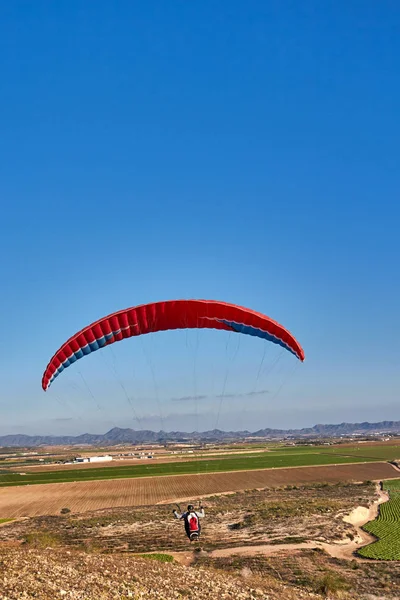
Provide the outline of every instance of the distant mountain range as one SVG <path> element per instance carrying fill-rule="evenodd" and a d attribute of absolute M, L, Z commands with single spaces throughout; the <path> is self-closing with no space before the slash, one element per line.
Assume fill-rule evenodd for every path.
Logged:
<path fill-rule="evenodd" d="M 166 432 L 162 431 L 156 432 L 148 430 L 135 430 L 128 428 L 120 428 L 116 427 L 104 434 L 84 434 L 76 436 L 43 436 L 37 435 L 33 436 L 20 434 L 0 436 L 0 447 L 35 447 L 43 445 L 73 445 L 80 446 L 85 445 L 106 446 L 130 443 L 191 441 L 190 440 L 216 441 L 258 438 L 276 439 L 293 438 L 324 438 L 358 434 L 361 435 L 383 433 L 400 433 L 400 421 L 385 421 L 377 423 L 362 422 L 364 423 L 319 424 L 309 428 L 283 430 L 266 428 L 254 432 L 244 431 L 228 432 L 217 429 L 204 432 Z"/>

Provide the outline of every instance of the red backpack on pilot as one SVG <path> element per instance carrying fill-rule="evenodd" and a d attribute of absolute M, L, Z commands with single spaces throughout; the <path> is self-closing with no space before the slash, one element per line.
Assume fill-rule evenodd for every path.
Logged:
<path fill-rule="evenodd" d="M 189 527 L 190 532 L 197 532 L 199 529 L 199 524 L 197 515 L 195 513 L 191 513 L 188 517 Z"/>

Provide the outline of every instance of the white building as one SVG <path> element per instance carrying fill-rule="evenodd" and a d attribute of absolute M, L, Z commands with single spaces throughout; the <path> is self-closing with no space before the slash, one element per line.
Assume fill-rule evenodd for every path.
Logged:
<path fill-rule="evenodd" d="M 108 462 L 113 460 L 113 457 L 110 455 L 106 455 L 102 456 L 97 456 L 89 457 L 89 462 L 93 463 L 98 462 Z"/>
<path fill-rule="evenodd" d="M 108 462 L 113 460 L 113 457 L 109 455 L 106 455 L 102 456 L 82 457 L 77 457 L 74 462 L 81 463 L 89 463 L 87 462 L 93 463 L 104 462 Z"/>

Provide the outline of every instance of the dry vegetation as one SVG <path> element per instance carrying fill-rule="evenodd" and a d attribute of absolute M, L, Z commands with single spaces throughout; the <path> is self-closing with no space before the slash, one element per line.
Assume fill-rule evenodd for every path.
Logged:
<path fill-rule="evenodd" d="M 383 563 L 342 560 L 330 557 L 321 549 L 303 549 L 298 551 L 290 552 L 284 551 L 274 556 L 269 557 L 261 556 L 233 556 L 222 558 L 201 557 L 197 563 L 201 566 L 231 573 L 248 572 L 261 577 L 274 577 L 279 581 L 294 585 L 323 596 L 353 599 L 377 600 L 396 599 L 400 598 L 400 565 L 395 563 Z"/>
<path fill-rule="evenodd" d="M 0 576 L 5 582 L 2 599 L 39 597 L 44 600 L 61 597 L 86 600 L 138 598 L 157 598 L 165 600 L 183 598 L 279 599 L 284 600 L 317 597 L 371 600 L 400 598 L 400 567 L 395 563 L 378 564 L 366 561 L 333 559 L 320 550 L 300 549 L 297 545 L 305 540 L 319 540 L 331 543 L 341 543 L 352 538 L 358 532 L 342 518 L 357 506 L 369 506 L 377 496 L 374 483 L 366 482 L 361 484 L 322 484 L 279 487 L 213 496 L 205 500 L 207 516 L 204 522 L 201 550 L 195 553 L 183 533 L 183 525 L 171 517 L 172 505 L 115 508 L 79 514 L 65 511 L 63 515 L 39 517 L 5 524 L 0 529 Z M 261 544 L 276 544 L 277 554 L 270 556 L 252 555 L 252 547 Z M 230 548 L 232 556 L 222 557 L 213 556 L 213 550 Z M 248 547 L 248 556 L 234 556 L 236 547 Z M 166 555 L 187 564 L 165 563 Z M 147 552 L 158 552 L 152 559 L 138 557 Z M 290 553 L 286 547 L 287 543 L 293 544 Z"/>
<path fill-rule="evenodd" d="M 270 488 L 206 498 L 207 516 L 203 526 L 204 536 L 204 548 L 208 550 L 243 545 L 256 545 L 262 543 L 278 543 L 297 542 L 309 539 L 327 542 L 340 540 L 353 535 L 353 527 L 339 518 L 358 505 L 368 505 L 374 493 L 374 484 L 318 484 L 307 486 L 288 486 L 284 488 Z M 64 545 L 84 548 L 95 545 L 100 551 L 116 551 L 143 552 L 160 550 L 177 551 L 188 548 L 186 539 L 182 534 L 182 525 L 173 519 L 171 512 L 175 505 L 163 505 L 108 509 L 80 514 L 68 513 L 57 516 L 46 516 L 14 522 L 0 529 L 0 541 L 14 539 L 25 540 L 28 533 L 36 532 L 37 538 L 46 534 Z M 161 539 L 155 531 L 163 531 Z"/>
<path fill-rule="evenodd" d="M 0 549 L 0 581 L 3 581 L 3 588 L 0 592 L 0 600 L 14 600 L 24 598 L 39 598 L 43 600 L 65 599 L 72 600 L 125 600 L 129 599 L 168 600 L 190 599 L 195 600 L 298 600 L 311 597 L 307 591 L 278 581 L 271 577 L 260 577 L 250 574 L 229 574 L 202 567 L 188 568 L 178 564 L 171 564 L 137 557 L 113 555 L 91 555 L 76 551 L 48 550 L 30 550 Z"/>

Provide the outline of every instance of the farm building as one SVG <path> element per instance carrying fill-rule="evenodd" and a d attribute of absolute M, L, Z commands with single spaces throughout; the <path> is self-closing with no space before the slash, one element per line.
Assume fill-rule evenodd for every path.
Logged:
<path fill-rule="evenodd" d="M 76 457 L 75 462 L 81 463 L 85 463 L 89 462 L 92 463 L 103 462 L 107 462 L 113 460 L 113 457 L 109 455 L 105 455 L 103 456 L 80 457 Z"/>
<path fill-rule="evenodd" d="M 103 456 L 97 456 L 89 457 L 89 462 L 106 462 L 114 460 L 112 459 L 114 458 L 110 455 L 105 455 Z"/>

